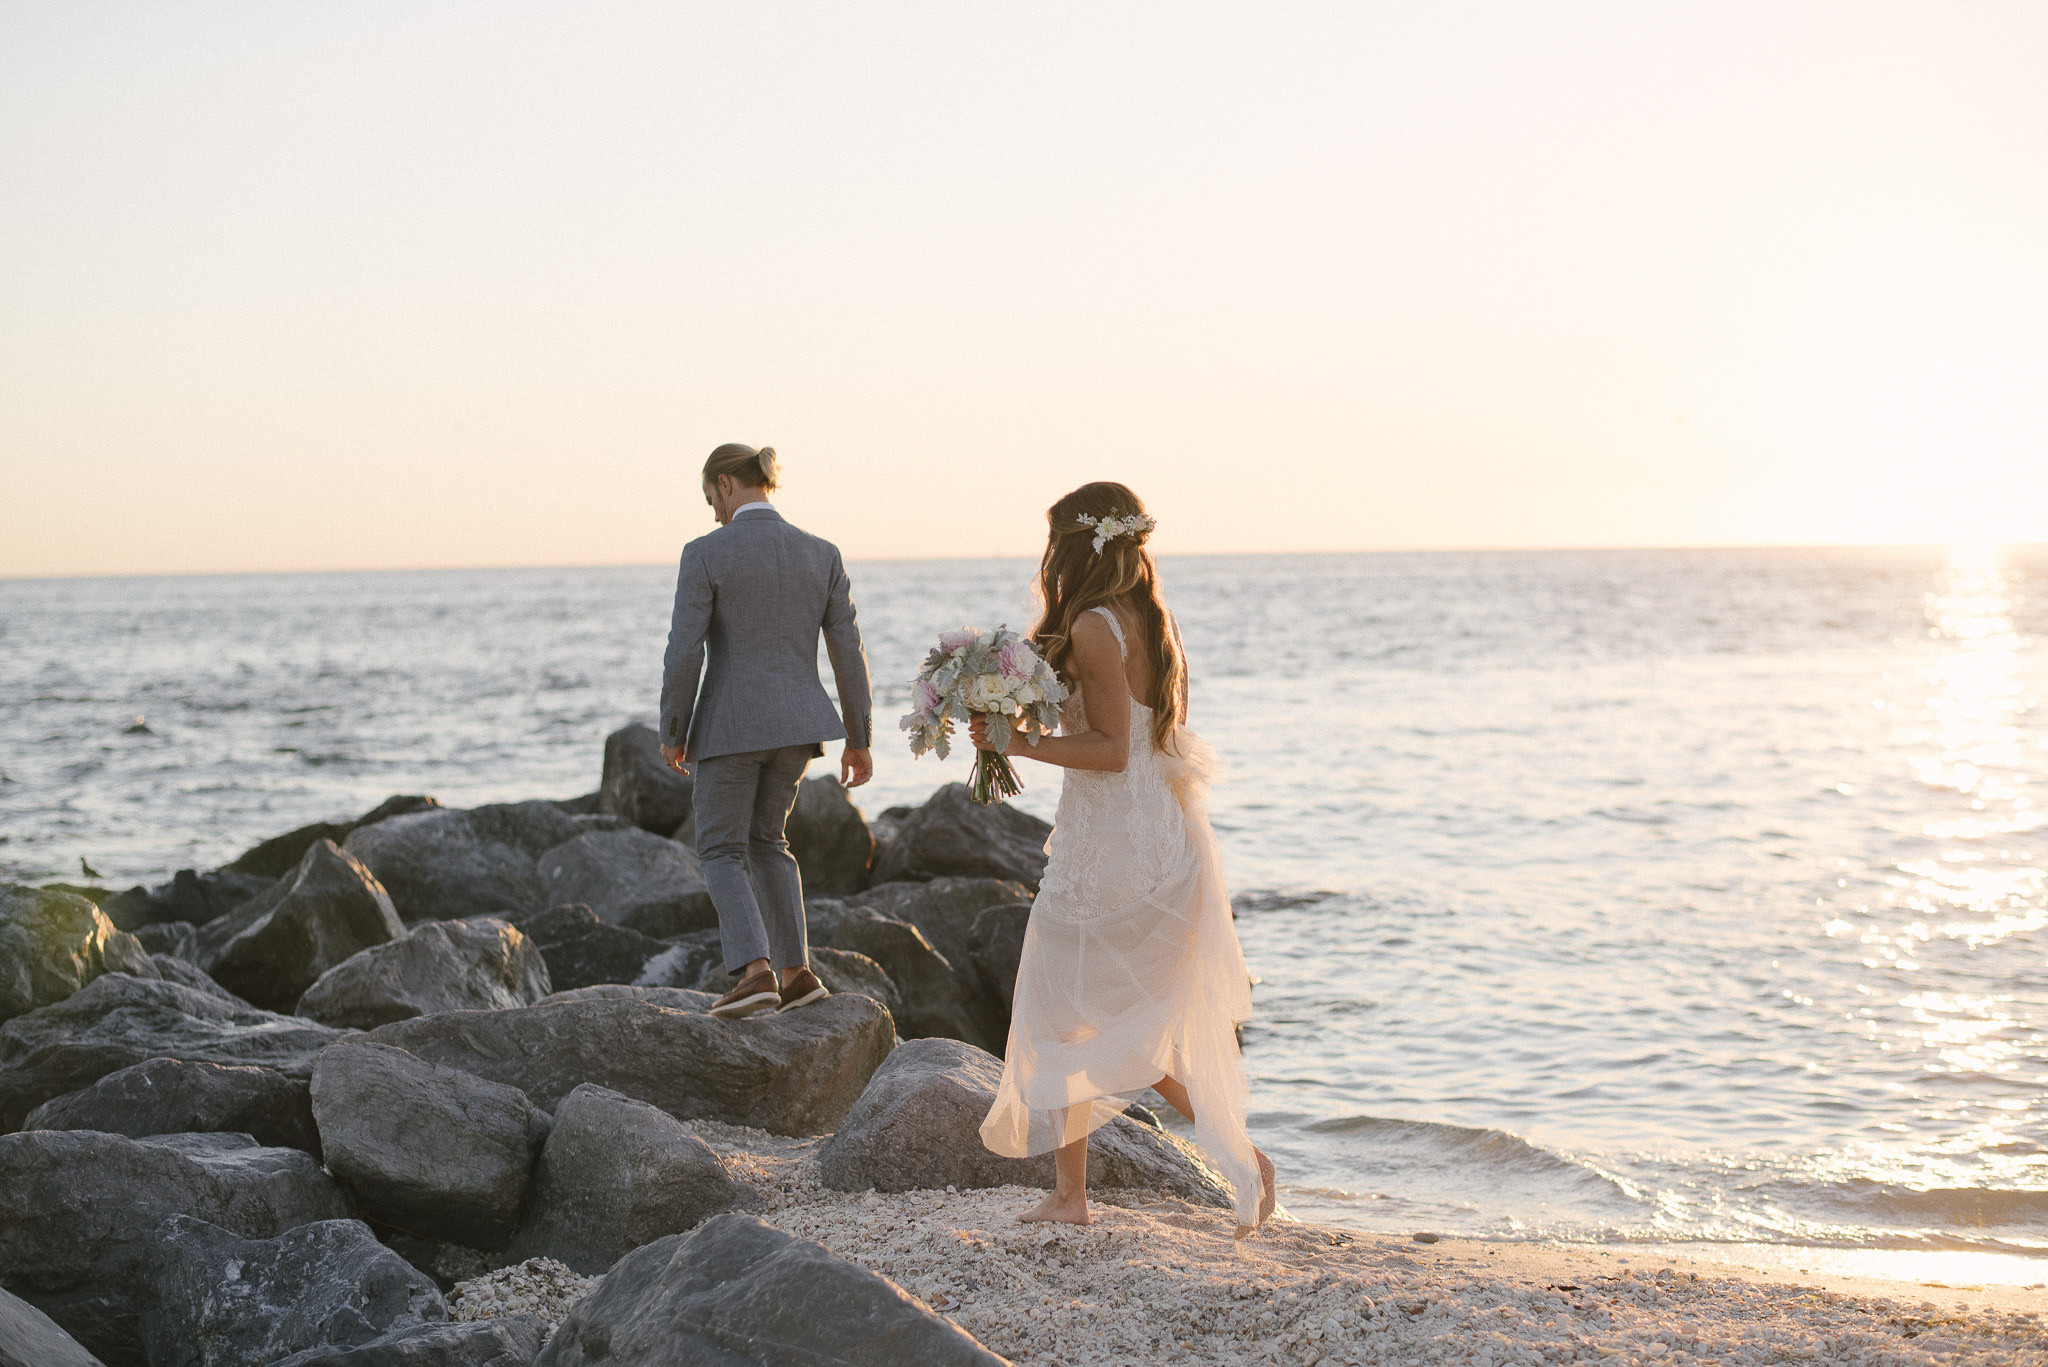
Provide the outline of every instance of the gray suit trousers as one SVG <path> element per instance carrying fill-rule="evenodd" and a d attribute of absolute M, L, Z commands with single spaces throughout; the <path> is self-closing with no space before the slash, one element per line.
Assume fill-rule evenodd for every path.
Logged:
<path fill-rule="evenodd" d="M 786 837 L 786 823 L 807 764 L 819 751 L 815 744 L 802 744 L 709 757 L 697 763 L 693 798 L 696 851 L 719 919 L 724 965 L 732 973 L 755 959 L 768 958 L 777 969 L 808 966 L 807 940 L 800 872 Z"/>

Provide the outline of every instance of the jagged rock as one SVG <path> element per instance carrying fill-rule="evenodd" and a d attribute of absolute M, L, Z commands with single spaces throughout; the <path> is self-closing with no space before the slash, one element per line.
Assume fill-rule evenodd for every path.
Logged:
<path fill-rule="evenodd" d="M 29 1111 L 49 1100 L 79 1090 L 120 1069 L 158 1057 L 219 1064 L 264 1066 L 301 1080 L 310 1076 L 314 1055 L 343 1033 L 311 1021 L 271 1013 L 180 983 L 106 973 L 66 1000 L 14 1018 L 0 1026 L 0 1134 L 20 1128 Z"/>
<path fill-rule="evenodd" d="M 159 1226 L 150 1239 L 150 1273 L 157 1295 L 143 1314 L 143 1335 L 152 1367 L 268 1367 L 280 1358 L 319 1346 L 365 1344 L 390 1331 L 446 1322 L 448 1309 L 435 1283 L 377 1240 L 368 1226 L 354 1219 L 330 1219 L 298 1226 L 271 1238 L 247 1238 L 202 1219 L 173 1214 Z"/>
<path fill-rule="evenodd" d="M 895 822 L 875 870 L 874 881 L 925 880 L 946 876 L 1003 879 L 1020 883 L 1035 891 L 1048 861 L 1043 848 L 1052 827 L 1005 802 L 984 806 L 974 803 L 965 784 L 954 783 L 941 786 L 923 806 L 911 810 Z"/>
<path fill-rule="evenodd" d="M 39 1309 L 4 1290 L 0 1290 L 0 1367 L 104 1367 L 95 1357 Z"/>
<path fill-rule="evenodd" d="M 311 847 L 323 839 L 340 845 L 353 831 L 393 817 L 436 808 L 440 805 L 436 799 L 422 795 L 393 795 L 353 821 L 315 823 L 263 841 L 223 867 L 222 872 L 276 879 L 293 872 Z"/>
<path fill-rule="evenodd" d="M 660 739 L 652 728 L 635 722 L 607 736 L 597 811 L 618 815 L 644 830 L 666 837 L 692 815 L 693 779 L 672 769 L 659 753 Z"/>
<path fill-rule="evenodd" d="M 750 1215 L 728 1212 L 685 1234 L 669 1236 L 625 1256 L 571 1312 L 537 1360 L 536 1367 L 663 1367 L 699 1362 L 727 1367 L 814 1367 L 827 1363 L 856 1367 L 1005 1367 L 1005 1362 L 956 1325 L 917 1304 L 894 1283 L 807 1240 L 795 1238 Z"/>
<path fill-rule="evenodd" d="M 875 849 L 871 864 L 871 878 L 879 878 L 879 870 L 890 865 L 890 853 L 901 833 L 905 821 L 917 809 L 910 806 L 899 806 L 885 809 L 883 813 L 869 820 L 870 833 L 875 842 Z"/>
<path fill-rule="evenodd" d="M 548 1336 L 549 1322 L 536 1314 L 516 1314 L 475 1321 L 422 1324 L 395 1330 L 354 1348 L 330 1345 L 297 1353 L 267 1367 L 529 1367 Z"/>
<path fill-rule="evenodd" d="M 203 872 L 187 869 L 177 871 L 170 882 L 150 888 L 137 886 L 101 900 L 101 909 L 121 929 L 133 931 L 151 923 L 180 921 L 201 925 L 233 910 L 268 888 L 275 879 L 223 870 Z"/>
<path fill-rule="evenodd" d="M 973 962 L 973 928 L 983 911 L 996 906 L 1018 906 L 1028 912 L 1033 896 L 1020 883 L 998 879 L 942 877 L 925 882 L 903 881 L 881 884 L 860 895 L 846 899 L 849 906 L 867 908 L 916 926 L 970 987 L 984 993 L 987 988 Z"/>
<path fill-rule="evenodd" d="M 480 918 L 471 920 L 424 922 L 403 938 L 362 951 L 326 971 L 299 999 L 296 1014 L 332 1025 L 362 1029 L 439 1011 L 500 1009 L 537 1003 L 553 990 L 547 965 L 538 947 L 520 931 L 500 919 Z"/>
<path fill-rule="evenodd" d="M 174 954 L 151 954 L 150 972 L 140 972 L 133 975 L 146 978 L 152 975 L 161 981 L 172 982 L 244 1006 L 250 1005 L 220 985 L 195 964 Z"/>
<path fill-rule="evenodd" d="M 980 977 L 984 993 L 999 1002 L 1006 1022 L 1012 1009 L 1024 935 L 1028 925 L 1031 903 L 1005 902 L 986 908 L 977 914 L 968 937 L 968 955 Z"/>
<path fill-rule="evenodd" d="M 235 1067 L 157 1057 L 109 1074 L 83 1089 L 48 1101 L 27 1114 L 24 1130 L 90 1130 L 138 1138 L 167 1133 L 211 1132 L 247 1134 L 263 1145 L 301 1149 L 318 1157 L 321 1151 L 307 1083 L 263 1067 Z"/>
<path fill-rule="evenodd" d="M 984 1048 L 1003 1048 L 1003 1023 L 995 1004 L 982 996 L 975 981 L 957 970 L 914 925 L 881 915 L 869 908 L 837 906 L 812 904 L 808 920 L 813 944 L 858 953 L 879 964 L 898 994 L 903 1011 L 894 1017 L 898 1032 L 906 1039 L 938 1036 L 963 1040 Z"/>
<path fill-rule="evenodd" d="M 813 945 L 809 950 L 810 966 L 823 985 L 832 993 L 854 993 L 867 996 L 890 1010 L 892 1022 L 904 1008 L 901 996 L 886 973 L 874 960 L 856 952 Z M 699 972 L 693 983 L 696 989 L 715 998 L 730 990 L 736 983 L 735 975 L 725 972 L 714 941 L 710 955 L 699 960 Z"/>
<path fill-rule="evenodd" d="M 605 924 L 591 908 L 578 904 L 564 904 L 514 918 L 512 922 L 538 946 L 548 967 L 550 983 L 556 992 L 601 983 L 629 983 L 639 980 L 648 963 L 671 949 L 671 944 L 623 927 Z"/>
<path fill-rule="evenodd" d="M 514 1233 L 528 1192 L 533 1164 L 551 1122 L 520 1089 L 431 1062 L 385 1044 L 353 1039 L 325 1050 L 316 1062 L 310 1089 L 327 1167 L 351 1186 L 370 1216 L 413 1233 L 484 1249 L 501 1249 Z"/>
<path fill-rule="evenodd" d="M 1001 1077 L 1001 1060 L 952 1040 L 928 1039 L 904 1043 L 877 1071 L 850 1114 L 819 1151 L 820 1175 L 825 1185 L 841 1190 L 893 1192 L 936 1187 L 984 1188 L 1011 1184 L 1051 1189 L 1055 1182 L 1052 1153 L 1021 1159 L 998 1156 L 984 1147 L 978 1131 L 992 1106 Z M 1090 1187 L 1142 1189 L 1161 1192 L 1197 1204 L 1230 1207 L 1228 1187 L 1186 1142 L 1121 1115 L 1093 1132 L 1089 1146 Z"/>
<path fill-rule="evenodd" d="M 403 921 L 459 919 L 541 910 L 547 903 L 534 862 L 546 851 L 583 833 L 586 828 L 551 802 L 535 801 L 464 809 L 437 809 L 394 817 L 350 833 L 343 847 L 363 863 L 386 889 Z"/>
<path fill-rule="evenodd" d="M 837 895 L 859 892 L 870 884 L 875 845 L 867 824 L 836 777 L 827 775 L 803 781 L 787 823 L 787 837 L 800 868 L 803 887 L 808 894 Z"/>
<path fill-rule="evenodd" d="M 708 1118 L 790 1134 L 824 1133 L 834 1128 L 894 1041 L 888 1014 L 864 996 L 846 993 L 791 1012 L 728 1021 L 639 999 L 557 1000 L 532 1007 L 488 1013 L 448 1013 L 382 1026 L 368 1037 L 433 1061 L 524 1090 L 540 1106 L 552 1108 L 582 1083 L 592 1083 L 649 1103 L 681 1119 Z"/>
<path fill-rule="evenodd" d="M 254 1238 L 267 1238 L 308 1222 L 353 1215 L 347 1194 L 310 1155 L 297 1149 L 260 1147 L 245 1135 L 181 1134 L 138 1140 L 92 1131 L 36 1131 L 0 1137 L 0 1275 L 8 1289 L 41 1309 L 111 1367 L 139 1367 L 143 1360 L 138 1315 L 154 1296 L 146 1272 L 149 1235 L 170 1215 L 192 1215 Z"/>
<path fill-rule="evenodd" d="M 574 798 L 553 800 L 554 804 L 563 811 L 572 816 L 596 815 L 601 813 L 599 802 L 601 794 L 598 790 Z"/>
<path fill-rule="evenodd" d="M 636 829 L 587 833 L 546 852 L 537 865 L 547 899 L 551 904 L 574 903 L 587 905 L 604 921 L 660 938 L 717 927 L 717 915 L 696 855 L 688 846 Z"/>
<path fill-rule="evenodd" d="M 275 882 L 265 894 L 198 929 L 193 958 L 211 978 L 241 998 L 266 1009 L 288 1012 L 321 974 L 364 949 L 401 938 L 406 931 L 384 889 L 360 862 L 328 840 L 317 841 L 308 849 L 294 873 Z"/>
<path fill-rule="evenodd" d="M 132 936 L 122 933 L 90 900 L 73 894 L 14 884 L 0 885 L 0 1022 L 65 999 L 110 968 L 106 958 L 111 944 L 117 960 L 128 966 L 146 956 Z"/>
<path fill-rule="evenodd" d="M 133 932 L 142 948 L 154 955 L 187 956 L 196 942 L 196 927 L 190 922 L 175 921 L 147 924 Z"/>
<path fill-rule="evenodd" d="M 556 1109 L 554 1126 L 542 1152 L 527 1213 L 509 1251 L 512 1258 L 550 1257 L 585 1275 L 600 1275 L 625 1254 L 658 1238 L 688 1230 L 706 1218 L 741 1203 L 747 1192 L 730 1178 L 717 1154 L 673 1117 L 653 1106 L 587 1083 L 576 1088 Z"/>

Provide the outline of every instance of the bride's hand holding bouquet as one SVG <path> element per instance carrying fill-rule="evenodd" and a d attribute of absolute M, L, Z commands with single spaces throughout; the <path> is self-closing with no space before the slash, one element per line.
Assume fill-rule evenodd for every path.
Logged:
<path fill-rule="evenodd" d="M 909 732 L 913 757 L 931 750 L 946 759 L 955 717 L 969 721 L 978 754 L 969 790 L 974 801 L 985 804 L 1018 794 L 1022 788 L 1007 753 L 1019 735 L 1032 746 L 1059 724 L 1059 706 L 1068 694 L 1057 674 L 1021 635 L 1001 626 L 990 632 L 964 627 L 943 634 L 912 684 L 913 711 L 901 718 L 900 727 Z"/>

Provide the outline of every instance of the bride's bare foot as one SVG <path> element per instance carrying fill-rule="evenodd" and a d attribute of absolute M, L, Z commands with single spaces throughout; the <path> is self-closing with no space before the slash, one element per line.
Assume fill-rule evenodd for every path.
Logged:
<path fill-rule="evenodd" d="M 1036 1206 L 1018 1216 L 1019 1222 L 1055 1222 L 1082 1225 L 1092 1224 L 1085 1196 L 1064 1196 L 1054 1191 Z"/>

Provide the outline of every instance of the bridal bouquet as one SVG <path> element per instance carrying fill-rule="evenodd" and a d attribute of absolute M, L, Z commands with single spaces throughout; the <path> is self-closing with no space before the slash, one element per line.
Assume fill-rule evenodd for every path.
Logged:
<path fill-rule="evenodd" d="M 964 626 L 941 635 L 938 646 L 929 654 L 912 685 L 913 711 L 900 719 L 901 728 L 909 732 L 913 757 L 934 749 L 941 759 L 948 757 L 954 720 L 977 712 L 991 717 L 991 737 L 999 750 L 979 752 L 970 787 L 972 799 L 984 805 L 1021 792 L 1021 785 L 1006 753 L 1013 719 L 1019 722 L 1029 744 L 1058 725 L 1060 704 L 1068 695 L 1057 674 L 1020 634 L 1003 627 L 987 632 Z"/>

